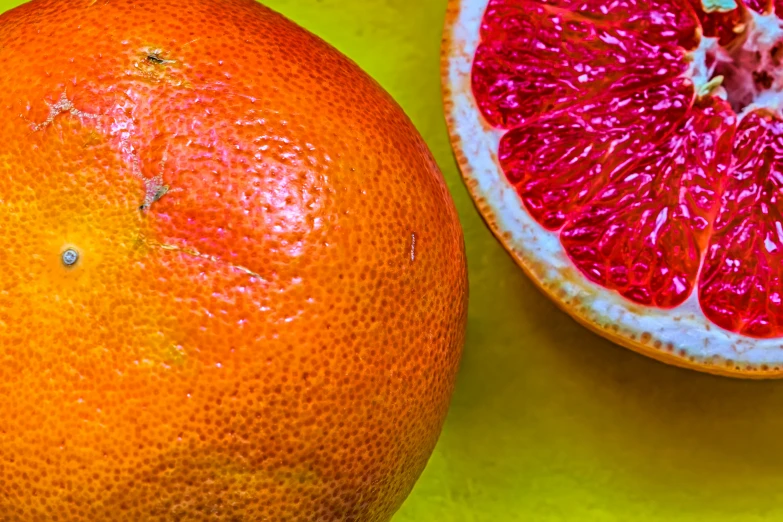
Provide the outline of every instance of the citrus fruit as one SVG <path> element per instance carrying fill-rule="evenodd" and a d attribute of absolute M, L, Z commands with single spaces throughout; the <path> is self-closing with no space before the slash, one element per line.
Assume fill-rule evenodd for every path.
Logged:
<path fill-rule="evenodd" d="M 460 357 L 466 317 L 466 269 L 462 234 L 452 202 L 434 160 L 410 121 L 382 89 L 333 47 L 251 0 L 36 0 L 0 16 L 1 89 L 0 206 L 0 519 L 11 521 L 54 520 L 387 521 L 402 502 L 427 461 L 442 426 Z"/>
<path fill-rule="evenodd" d="M 625 346 L 670 363 L 721 374 L 762 377 L 783 374 L 783 204 L 780 200 L 783 170 L 783 3 L 752 0 L 624 0 L 610 3 L 594 0 L 451 0 L 443 47 L 443 78 L 447 116 L 454 147 L 472 197 L 491 228 L 532 279 L 565 310 L 593 330 Z"/>

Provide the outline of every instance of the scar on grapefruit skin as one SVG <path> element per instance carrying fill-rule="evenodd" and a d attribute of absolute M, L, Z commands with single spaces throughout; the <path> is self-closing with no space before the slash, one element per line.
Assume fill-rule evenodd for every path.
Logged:
<path fill-rule="evenodd" d="M 0 112 L 0 171 L 0 423 L 0 518 L 10 521 L 46 520 L 215 521 L 259 520 L 388 521 L 411 490 L 437 442 L 456 379 L 467 320 L 467 272 L 463 237 L 456 209 L 432 155 L 408 117 L 380 86 L 331 46 L 252 0 L 36 0 L 0 15 Z"/>
<path fill-rule="evenodd" d="M 589 330 L 621 346 L 670 365 L 728 377 L 758 379 L 783 378 L 783 365 L 754 364 L 737 362 L 733 359 L 718 356 L 700 357 L 677 348 L 673 342 L 659 339 L 652 332 L 627 329 L 597 312 L 584 301 L 593 293 L 589 289 L 577 297 L 570 298 L 573 288 L 589 288 L 589 283 L 585 286 L 585 277 L 574 265 L 555 268 L 530 258 L 515 246 L 515 240 L 507 227 L 500 225 L 497 210 L 488 200 L 488 195 L 479 183 L 474 164 L 467 158 L 466 151 L 474 152 L 483 145 L 476 145 L 480 140 L 477 135 L 468 140 L 457 131 L 457 118 L 472 117 L 469 111 L 479 112 L 473 101 L 465 102 L 465 92 L 470 99 L 472 92 L 470 71 L 465 69 L 465 64 L 472 64 L 474 48 L 466 45 L 466 41 L 456 33 L 458 20 L 465 4 L 477 4 L 472 0 L 449 0 L 441 49 L 441 73 L 445 115 L 452 146 L 464 182 L 479 213 L 493 234 L 536 286 L 562 310 Z M 642 315 L 647 312 L 644 307 L 631 302 L 622 304 L 629 312 Z M 496 130 L 479 115 L 477 125 L 483 128 L 480 132 L 490 136 Z M 497 172 L 504 172 L 494 152 L 491 159 Z M 489 137 L 490 149 L 496 152 L 500 143 Z M 705 323 L 705 330 L 718 330 L 717 326 Z M 550 276 L 554 270 L 558 273 L 557 277 Z M 456 97 L 461 97 L 461 103 L 457 103 Z"/>

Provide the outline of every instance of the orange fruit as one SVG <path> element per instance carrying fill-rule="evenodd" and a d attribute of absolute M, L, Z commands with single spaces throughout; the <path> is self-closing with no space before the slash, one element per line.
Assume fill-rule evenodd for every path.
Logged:
<path fill-rule="evenodd" d="M 593 0 L 451 0 L 443 47 L 443 79 L 446 108 L 453 144 L 465 179 L 479 209 L 501 242 L 528 274 L 558 305 L 586 326 L 620 344 L 666 362 L 713 373 L 750 377 L 783 376 L 783 200 L 783 19 L 783 2 L 700 0 L 633 0 L 611 3 Z"/>
<path fill-rule="evenodd" d="M 432 156 L 407 117 L 378 85 L 329 45 L 251 0 L 35 0 L 0 17 L 0 107 L 1 167 L 0 200 L 0 518 L 9 521 L 54 520 L 386 521 L 398 508 L 426 463 L 444 420 L 460 357 L 466 317 L 466 268 L 462 235 L 455 209 Z"/>

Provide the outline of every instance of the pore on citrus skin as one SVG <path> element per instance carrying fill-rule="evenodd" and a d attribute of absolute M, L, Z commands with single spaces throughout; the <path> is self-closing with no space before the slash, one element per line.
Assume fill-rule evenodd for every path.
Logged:
<path fill-rule="evenodd" d="M 535 4 L 523 12 L 506 0 L 451 0 L 443 54 L 443 82 L 452 141 L 467 185 L 490 227 L 532 280 L 562 308 L 588 328 L 622 345 L 671 364 L 737 377 L 777 377 L 783 374 L 783 276 L 783 222 L 780 199 L 783 126 L 783 24 L 770 5 L 738 2 L 735 9 L 711 10 L 696 2 L 619 3 L 606 10 L 604 2 L 560 2 L 556 13 L 550 4 Z"/>
<path fill-rule="evenodd" d="M 250 0 L 38 0 L 0 16 L 0 96 L 3 181 L 0 185 L 0 355 L 0 455 L 4 467 L 0 513 L 7 520 L 45 520 L 54 513 L 62 520 L 302 520 L 384 522 L 398 509 L 426 464 L 443 424 L 461 354 L 466 317 L 467 279 L 463 238 L 455 208 L 430 152 L 402 110 L 373 80 L 329 45 L 270 10 Z"/>

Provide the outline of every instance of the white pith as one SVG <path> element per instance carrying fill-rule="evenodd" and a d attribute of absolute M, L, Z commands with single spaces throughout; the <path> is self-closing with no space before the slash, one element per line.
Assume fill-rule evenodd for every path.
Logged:
<path fill-rule="evenodd" d="M 570 311 L 585 321 L 603 329 L 611 324 L 618 327 L 620 336 L 638 339 L 654 338 L 656 348 L 673 347 L 673 354 L 699 363 L 721 365 L 727 360 L 740 368 L 783 367 L 783 339 L 755 339 L 724 330 L 707 319 L 700 308 L 696 289 L 685 303 L 673 309 L 662 309 L 637 305 L 614 292 L 592 283 L 578 272 L 562 247 L 558 235 L 543 228 L 527 212 L 513 186 L 506 180 L 497 157 L 500 140 L 505 131 L 494 129 L 484 120 L 474 99 L 471 87 L 471 71 L 479 37 L 480 24 L 489 0 L 461 0 L 454 19 L 448 28 L 444 82 L 452 100 L 447 106 L 450 128 L 457 152 L 463 156 L 468 168 L 465 174 L 473 194 L 480 206 L 491 210 L 491 221 L 496 233 L 525 265 L 532 276 L 546 288 L 557 288 L 559 302 L 580 302 L 579 308 L 571 307 Z M 774 105 L 769 99 L 756 100 L 769 108 Z M 702 86 L 711 79 L 707 76 Z"/>

